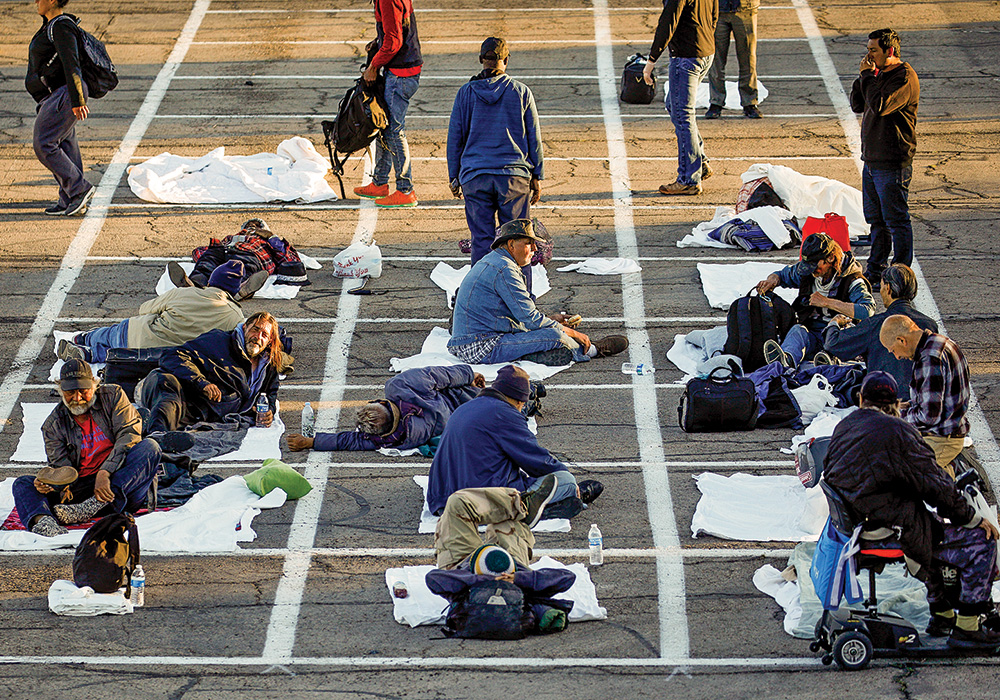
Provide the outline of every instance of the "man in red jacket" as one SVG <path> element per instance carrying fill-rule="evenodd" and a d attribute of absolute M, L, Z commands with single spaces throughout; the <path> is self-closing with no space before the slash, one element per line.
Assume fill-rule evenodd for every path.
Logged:
<path fill-rule="evenodd" d="M 362 77 L 367 84 L 375 83 L 381 70 L 385 80 L 384 96 L 388 109 L 389 126 L 382 131 L 382 139 L 376 141 L 376 159 L 372 183 L 354 190 L 358 196 L 374 199 L 376 206 L 389 208 L 416 207 L 417 199 L 413 189 L 408 143 L 405 134 L 405 118 L 410 100 L 418 88 L 422 59 L 416 23 L 411 0 L 373 0 L 377 38 L 366 46 L 369 60 Z M 388 182 L 391 169 L 396 172 L 396 190 L 390 196 Z"/>

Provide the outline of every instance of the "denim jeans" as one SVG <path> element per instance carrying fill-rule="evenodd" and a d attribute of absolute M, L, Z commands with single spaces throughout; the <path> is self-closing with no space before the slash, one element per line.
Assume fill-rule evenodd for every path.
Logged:
<path fill-rule="evenodd" d="M 76 139 L 75 128 L 77 120 L 73 113 L 68 87 L 64 85 L 56 90 L 37 105 L 37 111 L 33 131 L 33 146 L 36 157 L 54 176 L 59 188 L 58 203 L 64 207 L 73 199 L 87 192 L 93 187 L 84 177 L 81 153 Z M 87 94 L 86 83 L 81 80 L 85 97 Z"/>
<path fill-rule="evenodd" d="M 558 502 L 576 496 L 577 482 L 575 478 L 570 472 L 564 470 L 551 473 L 556 477 L 556 488 L 549 504 Z M 533 483 L 533 486 L 539 483 L 545 476 L 537 478 Z"/>
<path fill-rule="evenodd" d="M 738 86 L 741 106 L 757 105 L 758 101 L 756 62 L 756 34 L 758 9 L 736 12 L 720 12 L 715 31 L 715 53 L 713 62 L 709 72 L 710 104 L 725 107 L 726 99 L 725 70 L 728 58 L 731 34 L 734 42 L 739 70 Z"/>
<path fill-rule="evenodd" d="M 502 335 L 492 350 L 481 362 L 485 364 L 506 363 L 515 361 L 531 353 L 566 347 L 572 350 L 574 362 L 588 362 L 590 358 L 583 353 L 578 343 L 557 328 L 542 328 L 536 330 L 514 333 L 507 333 Z"/>
<path fill-rule="evenodd" d="M 862 192 L 864 217 L 871 227 L 871 248 L 865 276 L 873 283 L 879 283 L 883 272 L 888 265 L 890 250 L 893 254 L 891 262 L 911 266 L 913 257 L 913 234 L 908 208 L 908 194 L 912 176 L 912 166 L 891 170 L 875 169 L 865 164 L 862 175 Z"/>
<path fill-rule="evenodd" d="M 388 126 L 382 133 L 382 139 L 377 139 L 373 183 L 379 186 L 388 184 L 390 169 L 394 169 L 396 174 L 396 189 L 404 194 L 413 190 L 410 155 L 405 132 L 405 118 L 409 103 L 419 84 L 419 75 L 404 77 L 397 76 L 387 69 L 385 75 L 385 100 L 388 107 Z M 381 145 L 384 139 L 385 146 Z"/>
<path fill-rule="evenodd" d="M 119 469 L 110 476 L 111 488 L 115 498 L 98 515 L 114 512 L 136 512 L 145 505 L 148 490 L 158 471 L 161 453 L 159 445 L 154 441 L 147 438 L 134 445 L 128 452 Z M 53 516 L 51 506 L 60 504 L 61 488 L 47 494 L 41 494 L 34 487 L 34 476 L 26 475 L 17 478 L 12 488 L 16 508 L 22 524 L 28 530 L 33 517 L 44 515 Z M 79 478 L 71 487 L 75 503 L 92 497 L 96 474 Z"/>
<path fill-rule="evenodd" d="M 525 177 L 484 173 L 474 177 L 462 185 L 467 223 L 471 236 L 471 264 L 475 265 L 480 259 L 490 252 L 497 227 L 515 219 L 530 218 L 530 196 L 529 179 Z M 531 292 L 531 270 L 529 265 L 521 268 L 525 276 L 528 291 Z"/>
<path fill-rule="evenodd" d="M 695 104 L 697 88 L 708 72 L 713 60 L 713 56 L 698 58 L 670 58 L 668 69 L 669 87 L 666 98 L 666 105 L 675 129 L 678 152 L 677 180 L 684 185 L 700 184 L 702 167 L 708 160 L 704 152 L 704 145 L 696 125 Z"/>
<path fill-rule="evenodd" d="M 796 324 L 789 331 L 781 345 L 782 349 L 791 356 L 795 366 L 799 365 L 806 357 L 810 358 L 823 348 L 822 336 L 820 331 L 812 331 L 800 324 Z"/>
<path fill-rule="evenodd" d="M 78 335 L 80 345 L 85 345 L 89 351 L 89 357 L 86 358 L 88 362 L 102 363 L 106 361 L 108 350 L 112 348 L 128 348 L 128 328 L 129 318 L 111 326 L 97 328 Z"/>

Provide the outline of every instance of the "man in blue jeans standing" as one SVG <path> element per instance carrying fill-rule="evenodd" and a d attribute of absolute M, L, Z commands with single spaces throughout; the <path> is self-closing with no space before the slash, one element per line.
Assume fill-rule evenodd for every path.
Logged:
<path fill-rule="evenodd" d="M 421 49 L 411 0 L 373 0 L 376 25 L 377 38 L 366 46 L 370 59 L 362 77 L 367 84 L 375 83 L 383 67 L 385 81 L 384 96 L 388 111 L 389 126 L 382 132 L 382 138 L 376 141 L 376 160 L 371 184 L 353 189 L 358 196 L 374 199 L 376 206 L 386 208 L 416 207 L 418 202 L 413 188 L 410 156 L 405 131 L 405 117 L 411 99 L 418 87 L 422 63 Z M 396 191 L 390 194 L 388 182 L 391 169 L 396 172 Z"/>
<path fill-rule="evenodd" d="M 664 7 L 660 17 L 644 71 L 644 78 L 647 84 L 653 84 L 652 75 L 655 64 L 665 49 L 669 49 L 668 88 L 665 102 L 675 129 L 678 152 L 677 181 L 659 186 L 659 193 L 669 196 L 702 194 L 701 181 L 712 175 L 696 123 L 695 104 L 697 87 L 709 71 L 715 52 L 715 29 L 718 19 L 718 0 L 664 0 Z"/>
<path fill-rule="evenodd" d="M 911 67 L 900 59 L 900 39 L 894 30 L 886 28 L 870 32 L 867 46 L 867 52 L 860 65 L 860 74 L 853 84 L 850 98 L 853 111 L 862 114 L 862 158 L 865 164 L 862 175 L 862 193 L 864 217 L 871 227 L 872 244 L 865 275 L 876 290 L 880 287 L 882 274 L 889 262 L 889 252 L 893 252 L 892 263 L 911 266 L 913 255 L 912 229 L 908 208 L 908 193 L 912 175 L 912 162 L 916 146 L 915 130 L 920 88 L 917 75 Z"/>

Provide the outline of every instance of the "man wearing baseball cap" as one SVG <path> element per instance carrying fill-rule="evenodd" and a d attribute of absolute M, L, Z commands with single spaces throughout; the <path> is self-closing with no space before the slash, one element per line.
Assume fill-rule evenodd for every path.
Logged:
<path fill-rule="evenodd" d="M 470 364 L 494 364 L 524 359 L 552 366 L 559 366 L 617 354 L 628 348 L 628 340 L 622 335 L 612 335 L 592 342 L 587 335 L 541 313 L 528 290 L 522 269 L 529 263 L 539 241 L 530 219 L 516 219 L 501 226 L 492 245 L 492 251 L 475 264 L 462 282 L 456 296 L 451 339 L 448 344 L 448 351 Z"/>
<path fill-rule="evenodd" d="M 483 69 L 460 88 L 456 96 L 449 124 L 447 148 L 448 174 L 451 191 L 456 198 L 464 198 L 467 222 L 471 235 L 471 261 L 473 265 L 490 252 L 496 227 L 514 219 L 530 218 L 530 206 L 539 202 L 540 182 L 543 178 L 543 151 L 539 120 L 531 89 L 505 74 L 510 55 L 507 44 L 503 38 L 489 37 L 482 43 L 479 56 Z"/>
<path fill-rule="evenodd" d="M 778 286 L 798 289 L 798 296 L 792 304 L 799 322 L 791 328 L 780 345 L 773 340 L 766 341 L 763 347 L 766 362 L 779 362 L 788 367 L 797 367 L 805 358 L 810 358 L 823 349 L 823 331 L 830 320 L 838 314 L 857 321 L 867 318 L 875 312 L 875 302 L 868 282 L 863 276 L 861 266 L 851 251 L 845 252 L 828 234 L 818 233 L 807 237 L 802 245 L 800 261 L 769 275 L 755 287 L 760 295 L 766 295 Z"/>
<path fill-rule="evenodd" d="M 141 419 L 122 389 L 116 385 L 100 385 L 93 375 L 90 365 L 79 359 L 71 359 L 63 364 L 57 386 L 61 400 L 41 427 L 48 464 L 34 476 L 20 476 L 13 485 L 13 494 L 18 515 L 24 527 L 36 534 L 51 537 L 67 533 L 65 525 L 85 522 L 98 515 L 114 512 L 135 512 L 145 505 L 148 491 L 160 464 L 160 446 L 151 439 L 141 439 Z"/>

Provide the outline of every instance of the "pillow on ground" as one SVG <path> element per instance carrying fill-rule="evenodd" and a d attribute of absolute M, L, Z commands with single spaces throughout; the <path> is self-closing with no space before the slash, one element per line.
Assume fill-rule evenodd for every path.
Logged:
<path fill-rule="evenodd" d="M 299 499 L 309 493 L 312 488 L 307 479 L 288 465 L 276 459 L 270 458 L 263 461 L 262 467 L 244 476 L 247 485 L 251 491 L 260 496 L 264 496 L 274 489 L 279 488 L 285 492 L 289 500 Z"/>

